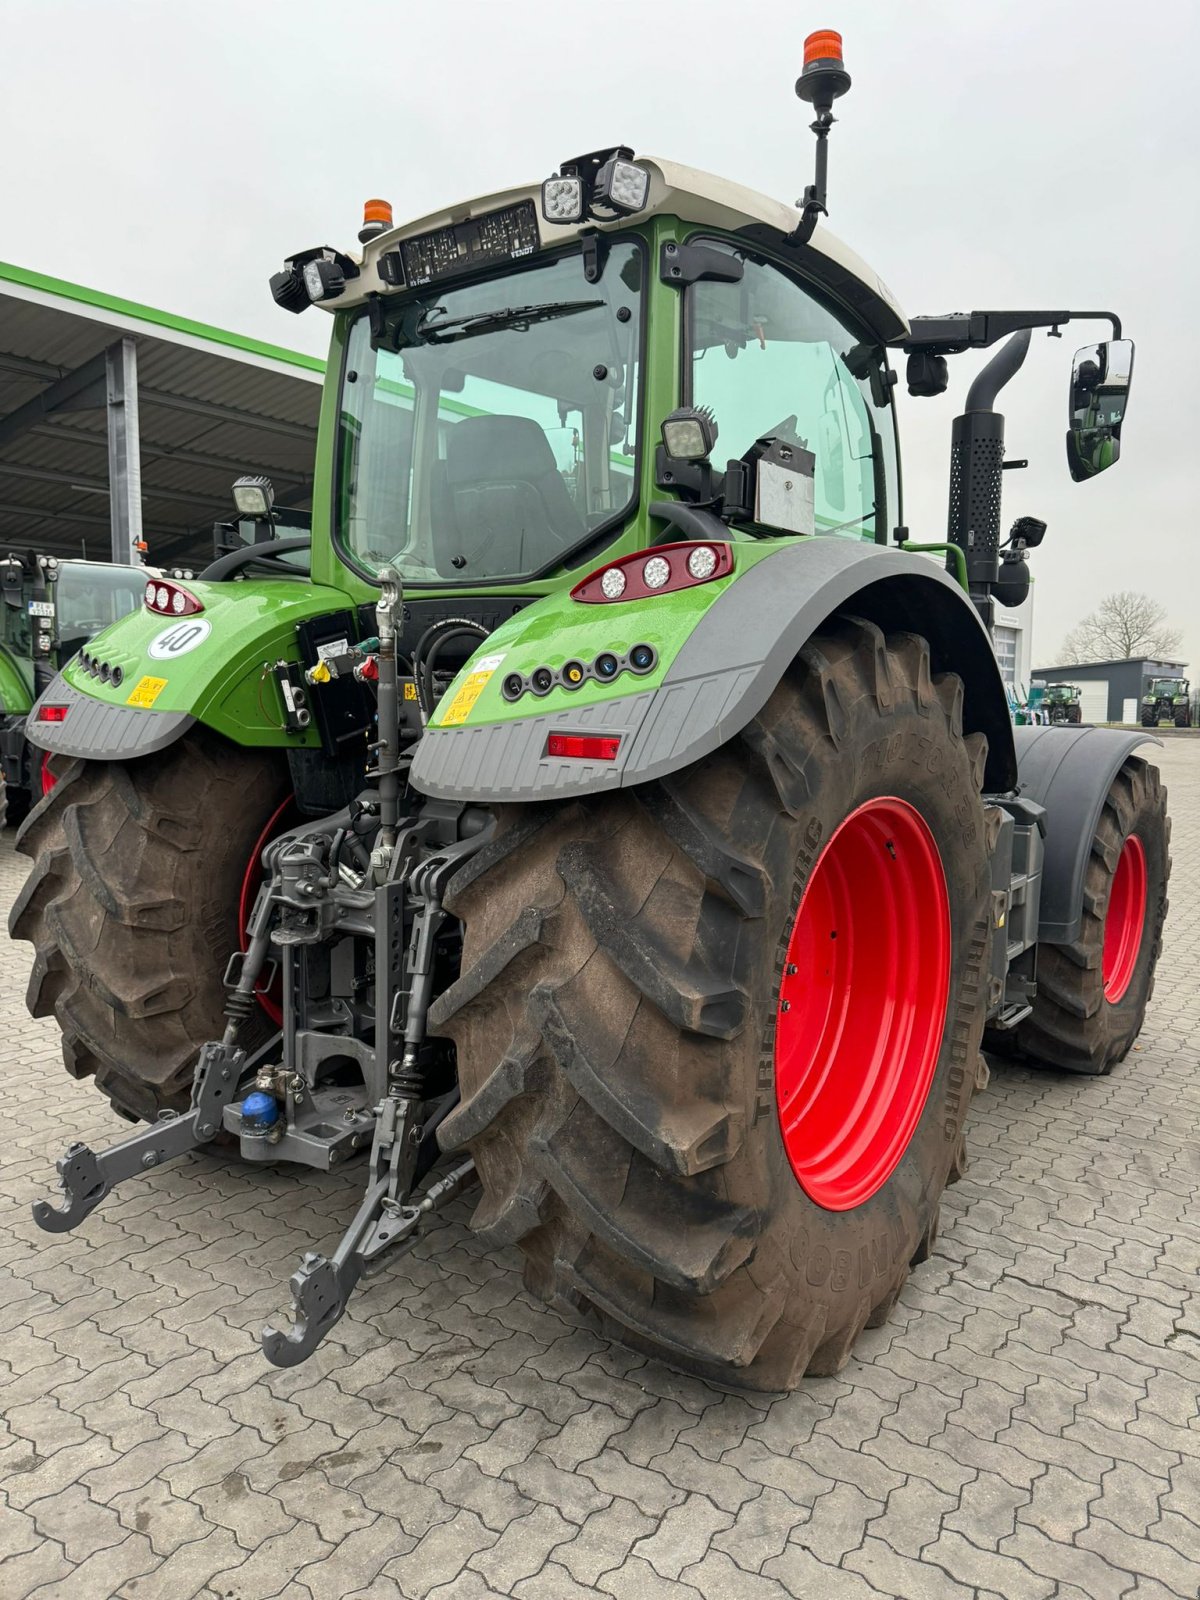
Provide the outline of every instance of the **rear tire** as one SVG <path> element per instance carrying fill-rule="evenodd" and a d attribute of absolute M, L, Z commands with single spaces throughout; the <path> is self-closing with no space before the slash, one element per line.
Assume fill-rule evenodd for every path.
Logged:
<path fill-rule="evenodd" d="M 962 1129 L 972 1090 L 987 1077 L 978 1049 L 984 1021 L 990 880 L 981 787 L 986 741 L 961 734 L 962 683 L 950 674 L 931 680 L 928 645 L 910 633 L 885 638 L 872 624 L 843 619 L 813 640 L 758 717 L 716 754 L 660 782 L 581 801 L 502 809 L 496 838 L 453 880 L 448 904 L 465 925 L 461 977 L 433 1006 L 430 1023 L 456 1041 L 462 1102 L 439 1131 L 443 1148 L 471 1150 L 484 1191 L 471 1225 L 491 1244 L 519 1243 L 531 1291 L 594 1314 L 610 1334 L 690 1371 L 745 1386 L 776 1391 L 842 1367 L 862 1327 L 883 1322 L 912 1265 L 930 1254 L 943 1187 L 965 1166 Z M 802 896 L 843 820 L 879 796 L 897 797 L 918 814 L 936 845 L 948 896 L 943 1029 L 934 1031 L 917 1121 L 902 1155 L 861 1202 L 836 1211 L 815 1203 L 794 1175 L 776 1105 L 775 1050 L 789 937 Z"/>
<path fill-rule="evenodd" d="M 1154 728 L 1158 726 L 1159 719 L 1154 713 L 1143 710 L 1141 714 L 1141 726 L 1148 728 Z"/>
<path fill-rule="evenodd" d="M 263 824 L 289 790 L 286 762 L 274 753 L 246 750 L 200 728 L 161 754 L 126 762 L 56 761 L 57 783 L 26 820 L 16 846 L 35 863 L 10 915 L 10 934 L 33 943 L 36 953 L 26 1001 L 33 1016 L 55 1015 L 61 1029 L 64 1063 L 73 1078 L 92 1076 L 118 1112 L 134 1121 L 186 1106 L 195 1059 L 201 1045 L 224 1031 L 222 974 L 237 943 L 237 909 L 242 878 Z"/>
<path fill-rule="evenodd" d="M 1092 1076 L 1108 1073 L 1128 1053 L 1142 1026 L 1153 988 L 1168 900 L 1170 821 L 1158 769 L 1133 756 L 1125 761 L 1105 798 L 1086 869 L 1081 933 L 1070 945 L 1039 944 L 1037 951 L 1037 991 L 1031 1015 L 1015 1030 L 1018 1053 L 1040 1064 Z M 1134 951 L 1121 972 L 1116 929 L 1107 929 L 1108 917 L 1121 911 L 1114 888 L 1124 855 L 1128 872 L 1137 853 L 1144 864 L 1144 912 Z"/>

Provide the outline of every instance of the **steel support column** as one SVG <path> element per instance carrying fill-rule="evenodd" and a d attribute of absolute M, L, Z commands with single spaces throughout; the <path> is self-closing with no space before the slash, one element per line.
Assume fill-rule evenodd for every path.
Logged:
<path fill-rule="evenodd" d="M 126 337 L 106 351 L 106 393 L 108 448 L 108 466 L 113 562 L 139 565 L 142 540 L 141 468 L 138 412 L 137 353 L 134 338 Z"/>

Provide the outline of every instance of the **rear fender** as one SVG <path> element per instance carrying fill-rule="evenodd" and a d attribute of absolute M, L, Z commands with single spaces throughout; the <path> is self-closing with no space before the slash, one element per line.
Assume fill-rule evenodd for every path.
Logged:
<path fill-rule="evenodd" d="M 963 591 L 940 567 L 918 555 L 837 539 L 809 539 L 770 547 L 736 545 L 747 557 L 739 575 L 708 600 L 704 587 L 683 591 L 699 607 L 678 647 L 656 630 L 656 609 L 676 595 L 610 607 L 577 604 L 560 595 L 530 606 L 490 637 L 441 702 L 413 760 L 412 782 L 433 797 L 494 803 L 548 799 L 635 786 L 688 766 L 728 742 L 760 711 L 806 642 L 837 611 L 856 614 L 888 631 L 911 630 L 930 641 L 933 671 L 955 671 L 964 683 L 964 732 L 982 731 L 988 739 L 987 788 L 996 792 L 1013 788 L 1016 766 L 1006 693 L 987 633 Z M 522 714 L 501 706 L 496 686 L 485 683 L 459 726 L 446 726 L 446 712 L 485 662 L 497 681 L 533 661 L 528 644 L 556 660 L 593 656 L 598 618 L 617 635 L 637 635 L 658 648 L 662 666 L 640 692 L 592 698 L 557 687 Z M 620 735 L 620 747 L 612 762 L 548 757 L 548 735 L 555 730 Z"/>
<path fill-rule="evenodd" d="M 1151 734 L 1110 729 L 1037 726 L 1014 729 L 1020 794 L 1046 809 L 1046 828 L 1038 932 L 1038 942 L 1069 944 L 1079 937 L 1082 924 L 1084 880 L 1092 843 L 1106 795 L 1123 763 L 1141 744 L 1163 742 Z"/>
<path fill-rule="evenodd" d="M 276 659 L 298 660 L 295 626 L 308 618 L 352 609 L 343 593 L 301 580 L 189 581 L 185 587 L 201 601 L 203 612 L 173 620 L 141 607 L 95 636 L 42 693 L 29 715 L 26 737 L 41 750 L 96 760 L 127 760 L 163 750 L 199 721 L 239 744 L 254 747 L 303 748 L 320 744 L 314 727 L 295 735 L 284 730 L 275 683 L 264 678 L 264 668 Z M 43 721 L 38 714 L 46 704 L 67 708 L 59 721 Z"/>

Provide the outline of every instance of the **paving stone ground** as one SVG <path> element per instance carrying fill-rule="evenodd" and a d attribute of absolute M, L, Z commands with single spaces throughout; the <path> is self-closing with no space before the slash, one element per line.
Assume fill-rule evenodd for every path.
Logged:
<path fill-rule="evenodd" d="M 368 1286 L 310 1363 L 284 1373 L 263 1362 L 256 1339 L 302 1249 L 332 1247 L 357 1201 L 355 1176 L 255 1170 L 207 1153 L 129 1184 L 74 1234 L 58 1239 L 36 1231 L 28 1213 L 66 1139 L 107 1140 L 122 1130 L 93 1089 L 63 1074 L 54 1026 L 28 1019 L 23 1002 L 29 947 L 0 941 L 0 1597 L 4 1600 L 191 1600 L 490 1600 L 571 1600 L 594 1595 L 621 1600 L 879 1600 L 1164 1600 L 1200 1592 L 1200 1211 L 1195 1200 L 1200 1166 L 1200 741 L 1173 740 L 1160 756 L 1174 811 L 1174 866 L 1167 948 L 1142 1043 L 1108 1080 L 1090 1081 L 998 1063 L 974 1107 L 970 1173 L 947 1197 L 936 1255 L 913 1275 L 888 1326 L 864 1335 L 845 1373 L 782 1397 L 739 1395 L 678 1375 L 557 1316 L 525 1296 L 515 1251 L 490 1256 L 471 1236 L 461 1200 L 410 1255 Z M 0 835 L 0 902 L 5 913 L 27 866 Z"/>

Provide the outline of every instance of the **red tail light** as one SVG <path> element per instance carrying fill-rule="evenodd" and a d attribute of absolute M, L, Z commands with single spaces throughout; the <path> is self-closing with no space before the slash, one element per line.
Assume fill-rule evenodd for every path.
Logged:
<path fill-rule="evenodd" d="M 646 598 L 713 581 L 730 573 L 734 568 L 733 546 L 723 541 L 690 541 L 660 545 L 618 558 L 597 569 L 571 590 L 571 597 L 581 603 L 611 603 Z"/>
<path fill-rule="evenodd" d="M 616 758 L 621 741 L 621 736 L 587 735 L 552 733 L 548 736 L 547 756 L 553 757 L 610 761 Z"/>
<path fill-rule="evenodd" d="M 204 605 L 189 591 L 178 584 L 167 580 L 152 580 L 147 583 L 144 599 L 145 607 L 153 613 L 171 617 L 181 617 L 195 614 L 204 611 Z"/>
<path fill-rule="evenodd" d="M 69 709 L 67 705 L 53 704 L 43 704 L 38 708 L 37 718 L 38 722 L 57 723 L 65 720 Z"/>

